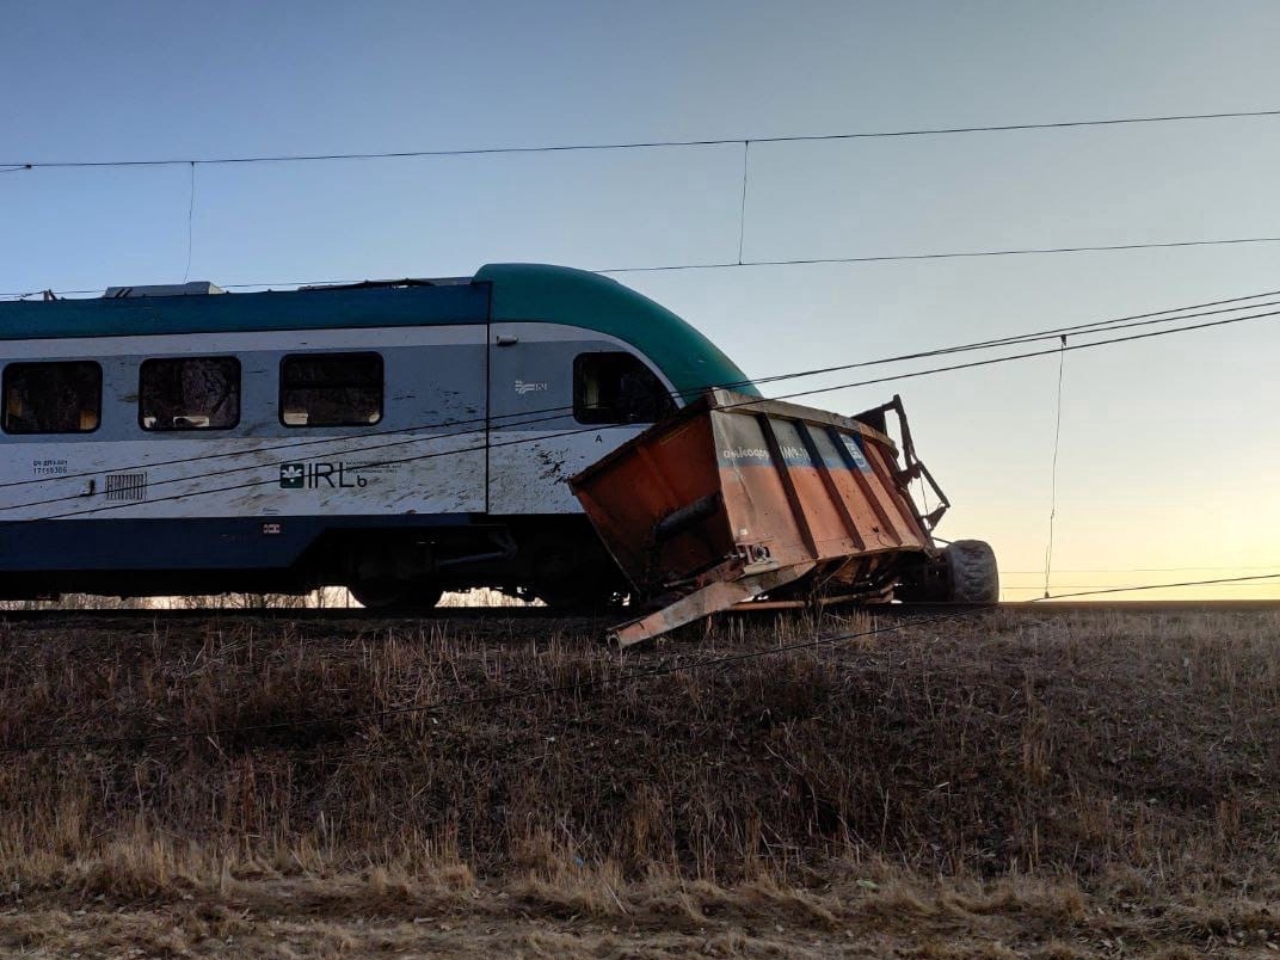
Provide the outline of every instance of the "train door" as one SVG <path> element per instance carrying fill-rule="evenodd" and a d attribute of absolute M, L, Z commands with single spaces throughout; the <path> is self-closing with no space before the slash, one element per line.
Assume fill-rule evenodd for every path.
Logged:
<path fill-rule="evenodd" d="M 576 471 L 579 458 L 569 454 L 584 442 L 574 417 L 572 372 L 575 343 L 582 334 L 555 324 L 493 322 L 489 334 L 489 513 L 496 515 L 560 514 L 580 512 L 566 481 Z"/>
<path fill-rule="evenodd" d="M 558 514 L 582 512 L 567 483 L 568 479 L 675 409 L 668 384 L 662 382 L 647 364 L 622 344 L 571 327 L 537 323 L 493 323 L 490 328 L 489 367 L 489 513 L 494 514 Z"/>

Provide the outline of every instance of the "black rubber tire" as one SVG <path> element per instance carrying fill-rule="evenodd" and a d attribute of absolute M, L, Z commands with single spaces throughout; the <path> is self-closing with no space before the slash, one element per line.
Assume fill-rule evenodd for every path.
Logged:
<path fill-rule="evenodd" d="M 367 609 L 390 612 L 409 612 L 430 610 L 437 606 L 443 595 L 443 589 L 428 583 L 397 580 L 374 580 L 353 584 L 349 587 L 352 597 Z"/>
<path fill-rule="evenodd" d="M 944 553 L 949 575 L 949 603 L 996 604 L 999 599 L 999 578 L 996 558 L 993 549 L 986 542 L 975 540 L 958 540 L 947 546 Z"/>

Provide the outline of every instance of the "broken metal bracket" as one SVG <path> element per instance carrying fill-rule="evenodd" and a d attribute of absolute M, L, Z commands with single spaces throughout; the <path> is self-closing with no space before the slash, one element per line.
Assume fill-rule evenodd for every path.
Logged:
<path fill-rule="evenodd" d="M 951 506 L 949 499 L 926 466 L 919 458 L 916 452 L 909 422 L 900 395 L 895 394 L 889 402 L 855 415 L 854 419 L 883 433 L 887 433 L 887 414 L 892 411 L 897 417 L 901 442 L 902 462 L 896 469 L 897 479 L 905 494 L 907 485 L 914 480 L 921 479 L 927 483 L 939 500 L 939 505 L 927 514 L 917 514 L 918 518 L 931 534 Z"/>
<path fill-rule="evenodd" d="M 729 581 L 715 581 L 645 616 L 618 626 L 610 630 L 609 639 L 624 647 L 655 637 L 715 613 L 727 610 L 738 604 L 804 577 L 816 567 L 817 563 L 807 562 L 741 579 Z"/>

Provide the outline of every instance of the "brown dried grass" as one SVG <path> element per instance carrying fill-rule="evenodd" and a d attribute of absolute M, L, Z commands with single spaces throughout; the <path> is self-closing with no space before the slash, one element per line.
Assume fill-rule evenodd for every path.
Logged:
<path fill-rule="evenodd" d="M 765 651 L 809 629 L 793 621 L 717 629 L 623 656 L 598 645 L 594 624 L 505 620 L 382 628 L 226 621 L 191 627 L 144 621 L 60 629 L 13 625 L 0 629 L 0 744 L 27 744 L 194 729 L 196 737 L 19 751 L 0 764 L 0 903 L 59 897 L 152 903 L 249 897 L 248 889 L 290 889 L 290 904 L 322 914 L 337 902 L 410 920 L 422 911 L 474 910 L 477 891 L 501 889 L 507 904 L 540 916 L 695 932 L 708 924 L 743 925 L 760 916 L 826 936 L 853 926 L 900 932 L 903 923 L 974 931 L 1011 922 L 1045 956 L 1093 955 L 1060 931 L 1098 931 L 1097 905 L 1145 943 L 1223 943 L 1239 933 L 1270 943 L 1280 815 L 1280 617 L 1270 614 L 1144 615 L 1095 612 L 1058 619 L 991 615 L 960 624 L 924 624 L 828 649 L 787 653 L 618 687 L 607 682 L 627 671 L 747 649 Z M 556 686 L 572 691 L 431 711 L 432 704 Z M 212 733 L 285 721 L 303 724 L 267 732 Z M 392 715 L 345 724 L 328 718 L 385 711 Z M 826 633 L 866 628 L 861 621 L 821 624 Z M 738 956 L 730 938 L 712 947 Z"/>

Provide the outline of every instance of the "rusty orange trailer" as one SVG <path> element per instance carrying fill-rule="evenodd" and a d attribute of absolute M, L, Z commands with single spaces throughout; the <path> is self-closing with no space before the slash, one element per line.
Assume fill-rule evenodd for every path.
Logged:
<path fill-rule="evenodd" d="M 954 552 L 939 549 L 931 531 L 949 504 L 911 448 L 910 434 L 899 400 L 855 417 L 714 389 L 667 421 L 658 424 L 574 477 L 570 484 L 592 523 L 637 593 L 657 608 L 615 629 L 613 636 L 622 644 L 638 642 L 720 610 L 763 597 L 790 602 L 819 593 L 827 598 L 884 600 L 905 592 L 921 599 L 995 600 L 991 582 L 975 592 L 973 570 L 965 569 L 959 587 L 974 596 L 955 597 Z M 909 482 L 920 478 L 937 489 L 940 506 L 927 516 L 921 513 L 909 495 Z M 884 429 L 887 412 L 900 416 L 905 459 Z"/>

